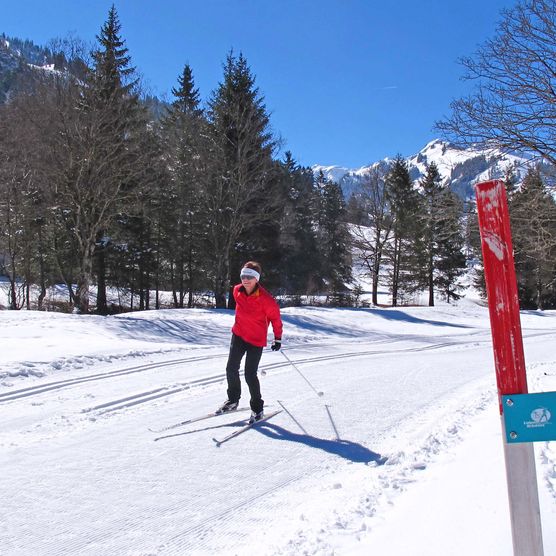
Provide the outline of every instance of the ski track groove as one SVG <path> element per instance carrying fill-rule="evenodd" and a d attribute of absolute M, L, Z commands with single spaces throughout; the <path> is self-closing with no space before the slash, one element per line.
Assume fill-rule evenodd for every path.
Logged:
<path fill-rule="evenodd" d="M 128 398 L 121 398 L 82 410 L 83 414 L 95 411 L 100 414 L 104 414 L 128 408 L 159 399 L 194 388 L 223 382 L 226 378 L 226 373 L 210 376 L 181 383 L 174 387 L 162 387 L 132 396 Z M 444 342 L 423 347 L 407 348 L 399 350 L 373 350 L 362 352 L 349 352 L 338 354 L 300 359 L 295 361 L 296 364 L 318 363 L 333 360 L 339 360 L 357 357 L 367 357 L 371 355 L 379 355 L 432 350 L 462 344 L 458 342 Z M 280 369 L 287 369 L 291 364 L 285 361 L 261 366 L 261 370 Z"/>
<path fill-rule="evenodd" d="M 0 393 L 0 404 L 24 398 L 28 398 L 89 382 L 93 382 L 132 374 L 158 370 L 164 367 L 176 366 L 186 363 L 207 361 L 224 358 L 228 354 L 217 354 L 184 358 L 152 363 L 100 373 L 37 385 L 9 392 Z M 224 381 L 226 377 L 225 372 L 210 376 L 198 378 L 171 386 L 163 386 L 143 392 L 124 398 L 120 398 L 81 410 L 82 414 L 96 412 L 100 415 L 125 409 L 167 397 L 193 388 L 207 386 Z M 295 360 L 295 364 L 304 364 L 315 363 L 376 355 L 396 354 L 427 351 L 456 346 L 462 347 L 477 344 L 476 340 L 466 343 L 448 340 L 426 346 L 412 347 L 397 349 L 378 349 L 302 358 Z M 291 365 L 288 361 L 261 365 L 260 370 L 285 369 Z M 291 350 L 304 348 L 306 346 L 291 346 Z M 491 342 L 489 339 L 482 342 Z"/>
<path fill-rule="evenodd" d="M 0 403 L 41 394 L 55 390 L 58 390 L 88 382 L 123 376 L 158 369 L 164 367 L 179 365 L 186 363 L 202 361 L 207 361 L 213 359 L 224 358 L 228 354 L 218 354 L 209 356 L 191 357 L 181 359 L 152 363 L 91 375 L 47 383 L 48 384 L 37 385 L 12 391 L 0 393 Z"/>
<path fill-rule="evenodd" d="M 152 363 L 95 374 L 52 382 L 0 393 L 0 404 L 22 398 L 29 397 L 85 383 L 128 375 L 186 363 L 208 361 L 212 359 L 220 359 L 226 357 L 228 353 L 184 358 L 167 361 Z M 465 343 L 458 341 L 448 341 L 423 347 L 407 348 L 396 350 L 373 350 L 330 355 L 295 360 L 296 364 L 309 363 L 362 356 L 392 354 L 410 352 L 419 352 L 457 345 L 463 347 L 471 344 L 476 345 L 477 341 Z M 192 385 L 205 385 L 205 380 L 210 384 L 225 377 L 225 373 L 214 376 L 198 379 L 185 383 L 180 383 L 179 386 L 188 387 Z M 290 363 L 280 362 L 260 366 L 261 370 L 286 367 Z M 527 335 L 527 338 L 555 334 L 551 332 L 542 332 L 540 333 Z M 303 345 L 289 347 L 290 350 L 310 347 Z M 125 399 L 121 399 L 116 402 L 109 402 L 108 405 L 125 401 Z M 144 394 L 140 394 L 134 397 L 151 394 L 152 390 Z M 490 342 L 490 338 L 481 341 L 481 343 Z M 90 409 L 99 409 L 105 404 Z M 184 390 L 181 387 L 178 391 Z"/>

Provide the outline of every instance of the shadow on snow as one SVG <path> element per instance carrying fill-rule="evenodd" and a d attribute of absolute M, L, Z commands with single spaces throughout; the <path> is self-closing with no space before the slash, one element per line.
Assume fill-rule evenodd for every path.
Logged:
<path fill-rule="evenodd" d="M 367 464 L 374 463 L 378 465 L 382 465 L 386 462 L 387 458 L 370 450 L 362 445 L 351 441 L 340 439 L 329 440 L 316 437 L 306 434 L 301 434 L 295 433 L 285 428 L 268 422 L 264 422 L 252 429 L 272 439 L 300 443 L 315 449 L 319 449 L 331 454 L 341 457 L 354 463 L 363 463 Z M 153 439 L 156 441 L 178 437 L 200 432 L 231 427 L 236 427 L 245 425 L 245 420 L 173 433 L 165 434 Z"/>
<path fill-rule="evenodd" d="M 255 429 L 265 436 L 273 439 L 299 443 L 313 448 L 322 450 L 331 454 L 339 456 L 354 463 L 375 463 L 380 466 L 385 463 L 387 459 L 379 454 L 372 451 L 360 444 L 351 441 L 340 439 L 329 440 L 320 438 L 305 434 L 299 434 L 272 423 L 265 423 Z"/>

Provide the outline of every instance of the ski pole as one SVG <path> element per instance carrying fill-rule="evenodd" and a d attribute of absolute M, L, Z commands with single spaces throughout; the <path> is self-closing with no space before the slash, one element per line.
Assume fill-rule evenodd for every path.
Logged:
<path fill-rule="evenodd" d="M 284 351 L 285 350 L 280 350 L 284 357 L 301 376 L 307 383 L 316 394 L 320 397 L 324 396 L 324 392 L 320 391 L 317 391 L 311 383 L 299 369 L 294 363 L 295 362 L 291 361 Z"/>

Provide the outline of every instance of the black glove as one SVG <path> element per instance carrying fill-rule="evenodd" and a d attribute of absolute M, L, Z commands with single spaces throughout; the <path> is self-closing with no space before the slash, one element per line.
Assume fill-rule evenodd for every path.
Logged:
<path fill-rule="evenodd" d="M 271 350 L 274 351 L 279 351 L 281 348 L 281 340 L 275 339 L 272 345 L 271 346 Z"/>

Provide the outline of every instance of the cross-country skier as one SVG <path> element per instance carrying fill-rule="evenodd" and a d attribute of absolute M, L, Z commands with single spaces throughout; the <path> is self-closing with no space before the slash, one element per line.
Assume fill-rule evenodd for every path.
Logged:
<path fill-rule="evenodd" d="M 261 267 L 259 263 L 250 261 L 243 265 L 240 273 L 241 283 L 234 286 L 233 295 L 236 303 L 235 320 L 232 330 L 232 335 L 228 360 L 226 369 L 228 398 L 216 413 L 224 413 L 237 409 L 241 393 L 241 383 L 239 372 L 241 361 L 245 354 L 245 371 L 244 375 L 250 392 L 250 405 L 252 412 L 250 423 L 260 420 L 264 415 L 263 407 L 264 401 L 261 396 L 259 380 L 257 374 L 259 364 L 263 349 L 267 344 L 267 334 L 269 323 L 273 325 L 274 341 L 271 346 L 272 351 L 277 351 L 281 349 L 282 325 L 279 306 L 273 296 L 260 285 Z"/>

